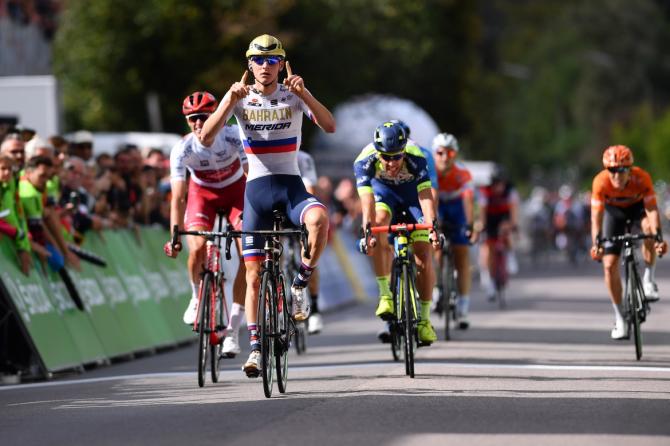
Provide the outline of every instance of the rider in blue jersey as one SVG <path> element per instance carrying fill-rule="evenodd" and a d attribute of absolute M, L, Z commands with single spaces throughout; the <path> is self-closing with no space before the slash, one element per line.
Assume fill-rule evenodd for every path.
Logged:
<path fill-rule="evenodd" d="M 422 223 L 435 220 L 434 205 L 430 181 L 428 177 L 426 160 L 418 147 L 408 146 L 404 130 L 397 122 L 386 122 L 375 129 L 374 142 L 366 146 L 354 162 L 354 168 L 362 209 L 362 222 L 364 229 L 369 221 L 374 226 L 385 226 L 396 222 L 401 212 L 407 212 L 407 223 Z M 438 339 L 430 322 L 431 295 L 435 280 L 432 264 L 431 243 L 435 248 L 438 244 L 437 232 L 433 229 L 414 231 L 411 235 L 415 260 L 417 268 L 417 286 L 421 303 L 421 320 L 418 326 L 419 341 L 429 344 Z M 394 313 L 393 301 L 390 289 L 389 279 L 392 261 L 390 246 L 386 237 L 372 238 L 366 247 L 364 238 L 359 243 L 359 248 L 373 257 L 374 268 L 379 288 L 380 297 L 376 315 L 387 321 Z"/>

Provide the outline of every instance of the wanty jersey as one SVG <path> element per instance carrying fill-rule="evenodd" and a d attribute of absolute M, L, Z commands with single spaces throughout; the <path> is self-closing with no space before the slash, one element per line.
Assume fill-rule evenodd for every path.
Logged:
<path fill-rule="evenodd" d="M 217 134 L 214 141 L 210 147 L 204 147 L 193 133 L 188 134 L 171 149 L 170 160 L 171 179 L 186 180 L 186 170 L 190 171 L 192 181 L 201 186 L 213 188 L 223 188 L 240 179 L 244 174 L 243 165 L 246 161 L 246 156 L 242 147 L 237 126 L 225 126 Z"/>
<path fill-rule="evenodd" d="M 312 113 L 300 97 L 289 91 L 288 87 L 279 84 L 276 90 L 270 95 L 264 95 L 254 88 L 250 89 L 249 95 L 238 102 L 232 110 L 238 122 L 240 135 L 249 164 L 247 181 L 264 176 L 279 174 L 300 175 L 297 160 L 297 155 L 301 142 L 301 130 L 303 113 L 313 120 Z"/>

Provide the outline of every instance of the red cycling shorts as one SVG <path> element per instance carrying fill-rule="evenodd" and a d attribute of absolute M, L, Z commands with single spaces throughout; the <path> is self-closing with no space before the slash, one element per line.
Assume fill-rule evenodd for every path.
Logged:
<path fill-rule="evenodd" d="M 192 181 L 189 182 L 188 191 L 187 206 L 185 216 L 185 226 L 186 230 L 192 230 L 197 227 L 212 230 L 216 217 L 217 211 L 223 211 L 228 220 L 235 230 L 241 229 L 243 207 L 246 181 L 246 177 L 242 176 L 238 181 L 224 188 L 210 188 L 199 185 Z"/>

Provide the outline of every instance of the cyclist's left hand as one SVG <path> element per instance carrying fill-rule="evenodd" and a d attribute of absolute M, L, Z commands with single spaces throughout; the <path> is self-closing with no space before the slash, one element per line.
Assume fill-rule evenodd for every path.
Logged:
<path fill-rule="evenodd" d="M 286 64 L 287 78 L 282 82 L 290 89 L 288 90 L 300 96 L 305 92 L 304 79 L 298 75 L 294 75 L 291 70 L 290 63 L 286 60 Z"/>
<path fill-rule="evenodd" d="M 661 256 L 665 255 L 668 251 L 668 244 L 666 241 L 662 240 L 660 242 L 658 241 L 655 242 L 655 249 L 658 255 Z"/>
<path fill-rule="evenodd" d="M 175 258 L 177 257 L 179 251 L 181 251 L 181 243 L 178 243 L 174 245 L 173 246 L 172 241 L 169 241 L 165 243 L 164 248 L 164 252 L 168 257 Z"/>
<path fill-rule="evenodd" d="M 437 249 L 440 247 L 440 243 L 438 234 L 436 230 L 435 229 L 431 229 L 429 233 L 429 239 L 433 247 L 433 248 Z"/>

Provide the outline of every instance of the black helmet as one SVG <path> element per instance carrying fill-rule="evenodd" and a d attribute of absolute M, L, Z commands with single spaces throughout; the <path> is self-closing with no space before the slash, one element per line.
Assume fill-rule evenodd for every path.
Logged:
<path fill-rule="evenodd" d="M 501 182 L 503 182 L 507 180 L 507 175 L 505 170 L 504 167 L 499 164 L 496 163 L 493 167 L 491 171 L 490 178 L 490 183 Z"/>
<path fill-rule="evenodd" d="M 377 127 L 374 133 L 373 143 L 376 150 L 382 153 L 387 154 L 397 153 L 403 151 L 407 142 L 407 138 L 404 130 L 400 124 L 396 122 L 388 121 Z"/>

